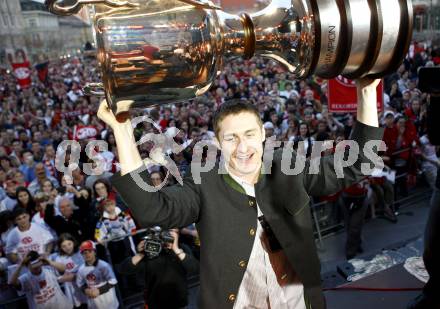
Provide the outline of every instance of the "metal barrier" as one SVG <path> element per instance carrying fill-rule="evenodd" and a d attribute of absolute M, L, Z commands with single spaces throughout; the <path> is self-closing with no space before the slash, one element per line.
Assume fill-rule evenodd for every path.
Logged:
<path fill-rule="evenodd" d="M 340 221 L 335 224 L 331 225 L 325 229 L 322 229 L 319 224 L 320 220 L 319 216 L 317 214 L 317 209 L 327 206 L 329 204 L 333 204 L 332 207 L 337 207 L 334 203 L 322 202 L 318 202 L 320 203 L 310 204 L 314 225 L 314 232 L 316 239 L 321 245 L 325 237 L 335 234 L 333 233 L 325 233 L 327 232 L 340 230 L 343 226 L 343 220 Z M 431 188 L 425 187 L 427 188 L 422 189 L 414 194 L 408 195 L 410 196 L 400 198 L 396 200 L 395 199 L 395 203 L 402 203 L 401 209 L 405 207 L 410 205 L 410 202 L 414 202 L 414 200 L 418 201 L 426 198 L 427 194 L 432 192 Z"/>
<path fill-rule="evenodd" d="M 318 217 L 316 214 L 316 210 L 317 208 L 328 204 L 328 202 L 324 201 L 325 202 L 321 202 L 313 204 L 310 201 L 312 212 L 312 216 L 314 221 L 315 227 L 317 234 L 319 242 L 322 243 L 322 234 L 319 222 Z"/>
<path fill-rule="evenodd" d="M 343 222 L 342 220 L 330 226 L 323 230 L 320 225 L 320 219 L 317 213 L 320 208 L 328 206 L 329 204 L 333 205 L 330 207 L 338 207 L 337 202 L 330 203 L 326 201 L 315 203 L 310 202 L 311 213 L 313 218 L 314 226 L 314 233 L 319 243 L 322 244 L 323 238 L 323 233 L 343 227 Z M 391 157 L 394 157 L 404 152 L 413 150 L 411 148 L 406 148 L 396 151 L 391 154 Z M 412 195 L 407 197 L 403 197 L 394 201 L 394 203 L 402 203 L 414 197 Z M 408 176 L 408 172 L 396 175 L 396 180 Z M 431 190 L 429 189 L 419 194 L 425 195 Z M 394 191 L 395 189 L 396 183 L 394 183 Z"/>
<path fill-rule="evenodd" d="M 410 151 L 412 148 L 408 148 L 410 147 L 406 148 L 396 151 L 395 152 L 391 154 L 391 158 L 392 157 L 404 152 Z"/>

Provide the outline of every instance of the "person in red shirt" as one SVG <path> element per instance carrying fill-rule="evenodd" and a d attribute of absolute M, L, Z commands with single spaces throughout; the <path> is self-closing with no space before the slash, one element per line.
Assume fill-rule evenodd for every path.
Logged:
<path fill-rule="evenodd" d="M 396 118 L 394 127 L 385 129 L 384 138 L 387 148 L 385 159 L 385 162 L 388 163 L 387 160 L 389 158 L 390 165 L 396 172 L 396 183 L 398 190 L 404 197 L 408 194 L 406 181 L 407 177 L 399 177 L 399 175 L 408 174 L 414 174 L 416 170 L 416 167 L 414 163 L 414 154 L 413 149 L 418 143 L 418 139 L 415 127 L 411 121 L 407 121 L 405 117 L 401 116 Z"/>
<path fill-rule="evenodd" d="M 387 149 L 386 156 L 383 157 L 384 160 L 386 164 L 390 164 L 391 159 L 390 155 L 394 152 L 394 149 L 391 149 L 395 140 L 397 139 L 398 132 L 396 127 L 394 123 L 395 117 L 395 116 L 394 112 L 390 111 L 386 111 L 384 114 L 384 128 L 385 126 L 383 137 L 383 141 L 385 142 Z"/>
<path fill-rule="evenodd" d="M 409 157 L 409 150 L 404 152 L 399 153 L 395 155 L 393 154 L 401 150 L 407 148 L 415 141 L 417 142 L 417 133 L 415 128 L 411 121 L 407 121 L 405 117 L 401 116 L 395 118 L 393 112 L 387 111 L 384 115 L 385 130 L 384 131 L 383 140 L 387 147 L 386 155 L 384 159 L 386 163 L 392 163 L 398 157 L 407 160 Z"/>
<path fill-rule="evenodd" d="M 406 125 L 411 126 L 410 130 L 416 130 L 416 132 L 419 132 L 422 125 L 423 111 L 422 113 L 421 103 L 419 98 L 415 98 L 411 100 L 410 105 L 405 111 L 404 113 L 408 120 L 410 120 L 410 122 Z"/>
<path fill-rule="evenodd" d="M 415 121 L 417 120 L 420 115 L 421 107 L 420 100 L 417 98 L 411 99 L 410 106 L 406 108 L 405 113 L 405 114 L 408 118 L 408 120 Z"/>
<path fill-rule="evenodd" d="M 171 119 L 172 112 L 170 108 L 165 108 L 164 111 L 164 113 L 162 117 L 159 122 L 159 124 L 162 130 L 165 131 L 168 126 L 168 124 Z"/>

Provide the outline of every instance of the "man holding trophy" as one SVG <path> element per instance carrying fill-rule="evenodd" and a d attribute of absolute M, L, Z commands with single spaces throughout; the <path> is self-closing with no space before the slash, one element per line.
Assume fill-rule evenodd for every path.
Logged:
<path fill-rule="evenodd" d="M 271 171 L 267 174 L 261 174 L 263 152 L 264 130 L 256 107 L 242 101 L 226 102 L 219 108 L 214 123 L 217 142 L 222 153 L 227 174 L 220 174 L 216 168 L 204 174 L 200 184 L 196 184 L 191 176 L 185 177 L 183 184 L 163 188 L 156 192 L 149 192 L 138 186 L 132 175 L 138 174 L 148 183 L 148 174 L 137 148 L 130 120 L 119 123 L 104 100 L 97 115 L 113 129 L 118 149 L 121 172 L 112 178 L 112 182 L 142 227 L 159 225 L 163 228 L 182 227 L 196 222 L 201 242 L 201 272 L 200 308 L 311 308 L 315 309 L 326 308 L 320 285 L 320 267 L 315 246 L 309 208 L 309 195 L 326 195 L 334 193 L 362 179 L 361 164 L 370 162 L 362 150 L 369 140 L 382 140 L 382 130 L 378 128 L 376 93 L 377 80 L 362 79 L 357 82 L 359 100 L 356 126 L 352 133 L 352 139 L 358 143 L 360 151 L 359 156 L 354 164 L 343 169 L 344 177 L 338 178 L 333 157 L 321 158 L 318 174 L 310 173 L 310 164 L 298 175 L 284 175 L 281 169 L 280 153 L 275 152 Z M 156 153 L 153 159 L 164 165 L 164 160 Z"/>
<path fill-rule="evenodd" d="M 325 303 L 320 284 L 320 266 L 315 246 L 309 208 L 309 195 L 330 195 L 366 177 L 361 171 L 376 155 L 373 150 L 364 152 L 369 140 L 382 140 L 382 130 L 378 129 L 376 93 L 377 79 L 397 69 L 408 49 L 412 33 L 412 0 L 303 0 L 273 0 L 262 10 L 253 14 L 230 15 L 207 0 L 96 0 L 94 22 L 98 52 L 97 57 L 101 67 L 103 83 L 87 85 L 85 93 L 105 95 L 106 101 L 102 102 L 97 115 L 114 130 L 122 172 L 112 178 L 113 183 L 142 227 L 160 226 L 165 229 L 186 226 L 195 222 L 200 236 L 200 308 L 266 308 L 323 309 Z M 139 180 L 148 181 L 148 173 L 136 145 L 130 120 L 124 117 L 129 109 L 189 100 L 207 91 L 221 69 L 224 55 L 248 59 L 257 54 L 277 61 L 298 79 L 314 74 L 327 79 L 340 75 L 357 81 L 358 103 L 357 122 L 351 136 L 361 150 L 351 164 L 343 164 L 332 156 L 306 162 L 299 173 L 286 173 L 300 156 L 291 151 L 287 161 L 283 151 L 275 151 L 268 170 L 263 159 L 265 135 L 258 111 L 253 105 L 238 101 L 226 102 L 220 106 L 214 121 L 216 141 L 224 159 L 214 169 L 203 174 L 201 182 L 196 181 L 193 172 L 183 180 L 183 184 L 163 188 L 156 192 L 149 192 L 139 186 Z M 82 5 L 93 2 L 80 0 L 69 6 L 63 6 L 56 0 L 46 0 L 49 11 L 61 15 L 70 15 L 78 12 Z M 161 165 L 167 165 L 157 150 L 152 159 Z"/>

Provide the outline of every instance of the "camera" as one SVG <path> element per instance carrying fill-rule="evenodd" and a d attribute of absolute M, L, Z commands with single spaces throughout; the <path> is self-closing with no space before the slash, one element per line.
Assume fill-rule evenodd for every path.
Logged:
<path fill-rule="evenodd" d="M 153 259 L 158 257 L 167 243 L 173 243 L 174 239 L 168 231 L 164 231 L 159 227 L 155 227 L 147 229 L 146 234 L 143 238 L 145 242 L 143 250 L 145 255 L 148 259 Z"/>

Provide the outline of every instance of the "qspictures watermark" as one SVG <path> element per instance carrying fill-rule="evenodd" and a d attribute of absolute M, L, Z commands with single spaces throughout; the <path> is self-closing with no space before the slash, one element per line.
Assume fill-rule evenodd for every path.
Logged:
<path fill-rule="evenodd" d="M 333 140 L 323 141 L 314 141 L 310 158 L 306 158 L 306 141 L 298 141 L 296 150 L 294 149 L 295 143 L 290 141 L 286 142 L 277 141 L 275 136 L 266 139 L 263 149 L 261 172 L 265 174 L 271 174 L 274 161 L 280 165 L 281 172 L 286 175 L 295 176 L 305 172 L 311 175 L 316 175 L 320 173 L 325 165 L 333 168 L 337 178 L 344 178 L 344 169 L 351 167 L 361 158 L 370 163 L 360 163 L 361 173 L 366 176 L 371 176 L 373 172 L 382 171 L 384 167 L 384 162 L 377 152 L 386 151 L 386 144 L 381 140 L 371 140 L 366 142 L 362 149 L 355 140 L 345 140 L 338 143 L 333 151 L 334 145 Z M 183 185 L 183 179 L 176 164 L 171 158 L 171 154 L 178 154 L 184 151 L 185 147 L 175 142 L 174 137 L 179 133 L 179 129 L 163 131 L 153 120 L 146 116 L 133 118 L 132 123 L 133 128 L 144 121 L 153 125 L 160 133 L 148 133 L 143 135 L 136 144 L 139 146 L 150 141 L 154 145 L 149 154 L 148 158 L 144 159 L 144 166 L 137 170 L 129 173 L 139 187 L 148 192 L 155 192 L 164 187 L 171 174 L 179 184 Z M 218 174 L 227 174 L 228 160 L 213 141 L 201 140 L 194 145 L 190 167 L 191 176 L 195 184 L 202 184 L 202 174 L 212 171 L 218 165 Z M 80 142 L 73 140 L 65 140 L 57 148 L 55 164 L 56 169 L 66 177 L 66 181 L 70 182 L 72 178 L 72 171 L 78 168 L 81 150 Z M 82 165 L 84 174 L 100 176 L 105 170 L 106 162 L 100 154 L 108 150 L 108 144 L 102 140 L 93 140 L 88 143 L 85 150 L 87 157 L 94 163 L 86 163 Z M 149 165 L 165 166 L 167 172 L 161 185 L 155 187 L 150 185 L 142 179 L 141 175 Z M 334 152 L 332 156 L 321 156 L 324 151 Z M 69 163 L 65 165 L 67 151 L 70 147 Z"/>

